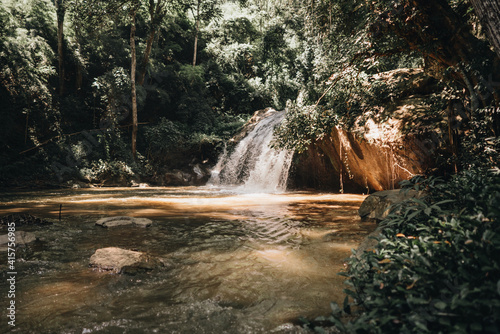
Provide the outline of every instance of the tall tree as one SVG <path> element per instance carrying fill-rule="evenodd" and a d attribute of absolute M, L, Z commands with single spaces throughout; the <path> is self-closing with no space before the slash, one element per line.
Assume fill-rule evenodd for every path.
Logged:
<path fill-rule="evenodd" d="M 195 19 L 196 20 L 195 25 L 195 34 L 194 45 L 193 62 L 193 66 L 196 66 L 197 51 L 198 43 L 198 39 L 200 23 L 200 9 L 202 1 L 201 0 L 197 0 L 196 6 L 196 10 Z"/>
<path fill-rule="evenodd" d="M 149 32 L 147 37 L 146 46 L 142 59 L 140 67 L 140 71 L 137 80 L 137 84 L 142 86 L 144 82 L 145 77 L 154 39 L 157 31 L 164 17 L 166 16 L 168 8 L 167 7 L 168 4 L 166 0 L 149 0 L 148 10 L 150 18 L 149 27 Z"/>
<path fill-rule="evenodd" d="M 137 105 L 136 82 L 136 48 L 135 44 L 136 30 L 136 24 L 137 2 L 133 0 L 132 5 L 130 12 L 131 24 L 130 33 L 130 38 L 131 60 L 131 91 L 132 113 L 132 154 L 135 160 L 137 154 L 136 144 L 137 140 L 138 121 L 137 112 Z"/>
<path fill-rule="evenodd" d="M 79 8 L 85 12 L 81 16 L 82 23 L 91 30 L 99 29 L 106 26 L 102 19 L 103 15 L 111 18 L 110 22 L 120 22 L 126 25 L 130 24 L 130 36 L 129 40 L 131 61 L 130 66 L 130 70 L 132 125 L 132 138 L 131 145 L 133 157 L 136 157 L 137 153 L 138 110 L 137 101 L 137 85 L 143 85 L 152 49 L 153 42 L 160 25 L 168 10 L 168 5 L 173 3 L 166 0 L 116 0 L 104 2 L 97 0 L 92 0 L 85 3 L 81 3 Z M 137 63 L 136 37 L 137 29 L 137 17 L 144 13 L 146 7 L 149 13 L 148 34 L 146 40 L 146 46 L 139 67 Z"/>
<path fill-rule="evenodd" d="M 194 51 L 193 52 L 193 66 L 196 66 L 198 49 L 198 42 L 200 30 L 200 26 L 203 21 L 206 21 L 220 17 L 221 13 L 219 6 L 220 0 L 191 0 L 184 5 L 190 9 L 195 21 Z"/>
<path fill-rule="evenodd" d="M 64 22 L 66 10 L 66 5 L 64 0 L 54 0 L 54 4 L 56 8 L 57 18 L 57 32 L 58 54 L 58 63 L 59 85 L 59 94 L 63 96 L 65 88 L 64 81 L 65 76 L 64 69 L 64 53 L 63 49 L 64 45 Z"/>

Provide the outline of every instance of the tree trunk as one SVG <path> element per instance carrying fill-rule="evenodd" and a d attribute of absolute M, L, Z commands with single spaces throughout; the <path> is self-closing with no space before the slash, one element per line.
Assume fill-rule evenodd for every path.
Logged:
<path fill-rule="evenodd" d="M 58 63 L 59 85 L 59 93 L 62 97 L 65 88 L 64 81 L 65 74 L 64 73 L 64 55 L 63 51 L 64 33 L 64 26 L 65 8 L 62 0 L 56 0 L 55 3 L 57 15 L 57 30 L 58 52 Z"/>
<path fill-rule="evenodd" d="M 487 28 L 487 32 L 488 38 L 490 42 L 493 46 L 498 57 L 500 58 L 500 2 L 497 0 L 470 0 L 473 6 L 475 11 L 483 26 Z"/>
<path fill-rule="evenodd" d="M 77 92 L 81 92 L 81 90 L 83 83 L 83 75 L 82 66 L 78 60 L 77 59 L 75 84 Z"/>
<path fill-rule="evenodd" d="M 196 66 L 197 50 L 198 39 L 200 20 L 200 12 L 201 0 L 198 0 L 197 4 L 196 17 L 196 26 L 194 44 L 194 48 L 193 63 L 193 67 Z"/>
<path fill-rule="evenodd" d="M 150 55 L 151 54 L 152 46 L 156 32 L 154 27 L 152 27 L 148 37 L 146 47 L 140 68 L 140 72 L 137 79 L 137 84 L 141 86 L 143 85 L 146 73 Z"/>
<path fill-rule="evenodd" d="M 142 86 L 144 83 L 147 67 L 152 49 L 153 42 L 155 37 L 156 31 L 166 13 L 165 5 L 162 0 L 158 0 L 156 5 L 154 1 L 150 0 L 149 4 L 150 22 L 150 31 L 147 40 L 146 49 L 145 49 L 140 68 L 140 72 L 138 76 L 137 83 Z"/>
<path fill-rule="evenodd" d="M 135 78 L 136 74 L 136 49 L 135 44 L 136 22 L 136 11 L 134 8 L 131 13 L 131 28 L 130 37 L 131 59 L 131 84 L 132 106 L 132 154 L 135 160 L 137 155 L 136 144 L 138 123 L 137 110 L 136 80 Z"/>

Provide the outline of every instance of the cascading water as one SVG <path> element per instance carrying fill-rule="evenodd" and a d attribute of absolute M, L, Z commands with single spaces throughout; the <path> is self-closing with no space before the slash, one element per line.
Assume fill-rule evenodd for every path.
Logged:
<path fill-rule="evenodd" d="M 207 184 L 221 186 L 238 185 L 241 190 L 247 192 L 281 192 L 285 191 L 291 162 L 293 156 L 293 152 L 289 150 L 279 150 L 269 147 L 273 137 L 273 129 L 284 119 L 285 111 L 280 112 L 274 112 L 257 123 L 257 125 L 247 134 L 245 138 L 238 143 L 232 152 L 225 151 L 212 171 L 212 177 Z"/>

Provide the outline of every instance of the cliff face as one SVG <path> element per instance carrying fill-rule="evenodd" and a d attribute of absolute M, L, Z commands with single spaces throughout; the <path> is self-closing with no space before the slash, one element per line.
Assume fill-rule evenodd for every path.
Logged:
<path fill-rule="evenodd" d="M 431 155 L 413 138 L 401 138 L 397 141 L 387 142 L 380 142 L 368 141 L 366 137 L 360 138 L 349 132 L 336 128 L 329 136 L 311 146 L 309 150 L 304 154 L 296 157 L 290 185 L 299 188 L 309 187 L 313 188 L 363 193 L 397 188 L 400 181 L 410 178 L 414 175 L 423 173 L 431 164 Z"/>
<path fill-rule="evenodd" d="M 375 79 L 384 81 L 397 91 L 397 98 L 378 108 L 377 116 L 392 115 L 387 121 L 377 124 L 371 119 L 364 123 L 360 118 L 350 132 L 337 128 L 333 129 L 330 135 L 312 144 L 304 154 L 296 156 L 291 174 L 289 186 L 295 188 L 310 188 L 365 193 L 397 188 L 400 181 L 422 173 L 433 165 L 433 150 L 436 145 L 425 138 L 414 135 L 403 135 L 403 128 L 412 123 L 418 114 L 423 115 L 428 109 L 428 100 L 433 90 L 433 81 L 418 69 L 401 69 L 393 71 L 377 74 Z"/>

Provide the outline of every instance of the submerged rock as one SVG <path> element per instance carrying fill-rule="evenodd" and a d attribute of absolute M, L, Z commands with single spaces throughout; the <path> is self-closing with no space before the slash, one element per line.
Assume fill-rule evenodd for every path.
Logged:
<path fill-rule="evenodd" d="M 408 199 L 421 197 L 422 193 L 414 190 L 404 191 L 398 189 L 390 190 L 380 191 L 372 194 L 365 199 L 361 205 L 358 211 L 359 216 L 364 219 L 372 219 L 381 220 L 385 218 L 391 211 L 391 206 L 394 204 L 400 203 Z"/>
<path fill-rule="evenodd" d="M 130 225 L 134 225 L 142 227 L 148 227 L 152 225 L 152 220 L 145 218 L 138 218 L 126 216 L 117 216 L 113 217 L 107 217 L 99 219 L 95 224 L 99 226 L 106 227 L 112 227 Z"/>
<path fill-rule="evenodd" d="M 15 243 L 16 247 L 19 246 L 28 244 L 33 242 L 36 241 L 36 237 L 34 233 L 30 232 L 21 231 L 17 231 L 13 234 L 15 234 L 15 238 L 13 239 Z M 9 236 L 10 235 L 6 234 L 0 236 L 0 251 L 7 251 L 8 249 L 8 243 L 12 241 L 13 240 L 9 240 Z"/>
<path fill-rule="evenodd" d="M 99 270 L 110 271 L 117 273 L 133 274 L 142 271 L 149 271 L 162 266 L 162 262 L 145 254 L 146 253 L 123 249 L 115 247 L 109 247 L 107 248 L 97 249 L 90 259 L 90 266 L 99 269 Z"/>

